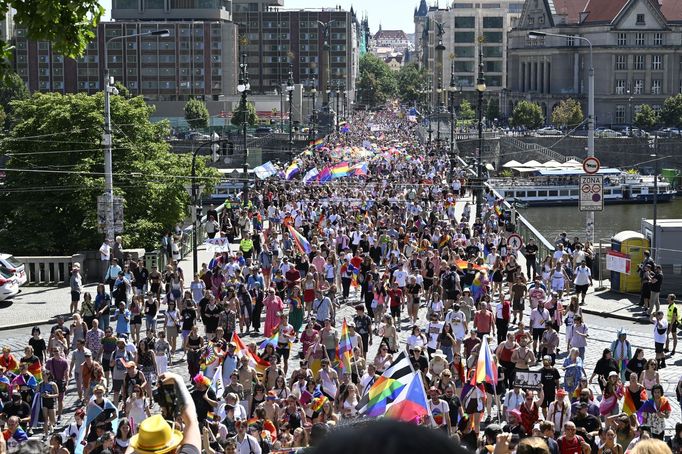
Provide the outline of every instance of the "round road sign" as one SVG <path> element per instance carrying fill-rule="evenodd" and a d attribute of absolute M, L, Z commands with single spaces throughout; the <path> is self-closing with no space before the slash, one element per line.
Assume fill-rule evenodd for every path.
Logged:
<path fill-rule="evenodd" d="M 515 250 L 519 250 L 523 245 L 523 240 L 521 236 L 519 234 L 513 233 L 507 239 L 507 246 Z"/>
<path fill-rule="evenodd" d="M 590 174 L 595 174 L 599 171 L 600 167 L 600 162 L 598 158 L 594 157 L 588 157 L 583 160 L 582 166 L 585 173 Z"/>

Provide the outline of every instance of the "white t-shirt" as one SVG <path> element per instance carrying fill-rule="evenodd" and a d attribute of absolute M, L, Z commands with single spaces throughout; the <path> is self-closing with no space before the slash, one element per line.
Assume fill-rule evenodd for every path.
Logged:
<path fill-rule="evenodd" d="M 433 349 L 437 349 L 437 342 L 438 336 L 442 331 L 444 323 L 442 322 L 430 322 L 427 326 L 427 331 L 428 339 L 427 347 Z"/>
<path fill-rule="evenodd" d="M 396 269 L 398 270 L 394 271 L 393 276 L 395 280 L 401 288 L 406 286 L 407 279 L 408 277 L 408 273 L 407 273 L 401 269 Z"/>
<path fill-rule="evenodd" d="M 534 329 L 541 329 L 545 328 L 545 324 L 550 320 L 550 315 L 548 310 L 543 307 L 539 306 L 538 308 L 532 310 L 530 315 L 531 323 L 531 327 Z"/>
<path fill-rule="evenodd" d="M 580 266 L 574 270 L 575 275 L 574 284 L 577 285 L 587 285 L 590 283 L 591 271 L 589 267 L 585 266 L 586 267 Z"/>
<path fill-rule="evenodd" d="M 665 343 L 667 335 L 668 322 L 664 318 L 654 323 L 654 343 Z M 663 332 L 662 335 L 659 330 Z"/>

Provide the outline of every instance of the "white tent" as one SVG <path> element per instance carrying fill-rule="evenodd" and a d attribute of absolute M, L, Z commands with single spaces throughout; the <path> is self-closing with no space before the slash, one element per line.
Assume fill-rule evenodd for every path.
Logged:
<path fill-rule="evenodd" d="M 563 163 L 562 167 L 582 167 L 582 163 L 574 159 L 571 159 Z"/>
<path fill-rule="evenodd" d="M 543 168 L 558 168 L 562 166 L 563 165 L 555 160 L 551 160 L 549 161 L 548 161 L 543 164 L 542 165 Z"/>
<path fill-rule="evenodd" d="M 523 165 L 519 162 L 515 160 L 512 160 L 502 165 L 503 168 L 513 168 L 522 166 Z"/>
<path fill-rule="evenodd" d="M 535 168 L 539 167 L 543 167 L 543 166 L 540 162 L 533 160 L 532 160 L 523 164 L 523 167 L 535 167 Z"/>

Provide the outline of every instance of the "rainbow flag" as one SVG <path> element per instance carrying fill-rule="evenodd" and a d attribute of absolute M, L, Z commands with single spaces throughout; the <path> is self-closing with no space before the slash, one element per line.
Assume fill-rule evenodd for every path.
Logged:
<path fill-rule="evenodd" d="M 322 147 L 324 143 L 324 138 L 318 138 L 317 140 L 311 141 L 310 140 L 309 146 L 314 148 L 317 149 Z"/>
<path fill-rule="evenodd" d="M 502 212 L 502 208 L 498 205 L 496 204 L 494 207 L 495 212 L 497 216 L 501 216 L 503 211 Z"/>
<path fill-rule="evenodd" d="M 343 373 L 351 373 L 351 359 L 353 355 L 353 349 L 348 327 L 345 318 L 342 327 L 340 339 L 337 345 L 336 351 L 336 355 L 340 368 Z"/>
<path fill-rule="evenodd" d="M 325 230 L 324 229 L 326 218 L 324 213 L 321 213 L 317 226 L 318 231 L 321 233 Z"/>
<path fill-rule="evenodd" d="M 373 384 L 361 398 L 356 408 L 360 414 L 375 418 L 385 414 L 389 404 L 395 401 L 402 391 L 411 381 L 414 374 L 414 370 L 410 361 L 405 351 L 401 351 L 398 355 L 395 360 Z"/>
<path fill-rule="evenodd" d="M 498 374 L 497 365 L 493 360 L 491 351 L 488 343 L 487 336 L 484 336 L 481 347 L 480 348 L 477 362 L 475 366 L 475 372 L 472 377 L 470 384 L 474 386 L 480 383 L 486 382 L 496 386 L 498 381 Z"/>
<path fill-rule="evenodd" d="M 660 412 L 662 413 L 667 411 L 671 413 L 672 409 L 669 401 L 665 396 L 661 396 L 660 405 L 657 407 L 653 399 L 646 400 L 637 412 L 637 417 L 640 424 L 644 423 L 644 413 L 656 413 Z"/>
<path fill-rule="evenodd" d="M 445 247 L 450 241 L 451 239 L 450 235 L 446 234 L 443 236 L 442 236 L 438 244 L 438 247 L 441 248 Z"/>
<path fill-rule="evenodd" d="M 342 162 L 331 168 L 332 179 L 333 177 L 334 179 L 343 177 L 347 176 L 350 171 L 350 168 L 347 162 Z"/>
<path fill-rule="evenodd" d="M 6 371 L 15 374 L 19 374 L 19 366 L 18 362 L 13 354 L 9 353 L 6 357 L 4 354 L 0 355 L 0 367 L 5 367 Z"/>
<path fill-rule="evenodd" d="M 261 350 L 265 349 L 267 345 L 271 345 L 276 348 L 278 343 L 279 337 L 279 332 L 277 329 L 274 334 L 269 338 L 265 339 L 259 346 Z"/>
<path fill-rule="evenodd" d="M 254 368 L 258 374 L 263 375 L 266 368 L 270 366 L 269 362 L 264 360 L 254 353 L 249 350 L 237 334 L 236 332 L 233 333 L 232 342 L 236 343 L 235 355 L 240 358 L 245 356 L 249 358 L 250 366 Z"/>
<path fill-rule="evenodd" d="M 387 409 L 385 416 L 389 418 L 412 423 L 421 424 L 425 418 L 431 419 L 431 412 L 429 407 L 421 374 L 417 372 L 412 374 L 411 380 L 409 384 L 405 386 L 399 395 L 395 400 Z"/>
<path fill-rule="evenodd" d="M 297 231 L 295 230 L 293 226 L 289 225 L 288 228 L 289 232 L 293 239 L 297 247 L 301 253 L 309 254 L 312 251 L 311 246 L 307 239 Z"/>
<path fill-rule="evenodd" d="M 300 169 L 297 163 L 296 162 L 292 162 L 285 172 L 285 179 L 287 180 L 291 180 L 296 174 L 300 173 Z"/>
<path fill-rule="evenodd" d="M 42 367 L 39 359 L 36 358 L 33 362 L 27 363 L 28 368 L 27 366 L 28 372 L 29 372 L 33 375 L 38 383 L 42 383 Z"/>
<path fill-rule="evenodd" d="M 317 181 L 321 184 L 323 184 L 332 180 L 332 175 L 331 170 L 329 167 L 325 167 L 317 176 Z"/>
<path fill-rule="evenodd" d="M 313 412 L 317 412 L 321 410 L 323 405 L 329 400 L 326 396 L 322 395 L 321 397 L 314 398 L 311 404 L 311 408 Z"/>
<path fill-rule="evenodd" d="M 636 405 L 629 390 L 626 389 L 624 395 L 622 411 L 629 416 L 635 413 L 639 410 Z M 647 394 L 646 389 L 642 388 L 639 395 L 639 399 L 642 404 L 647 400 Z"/>

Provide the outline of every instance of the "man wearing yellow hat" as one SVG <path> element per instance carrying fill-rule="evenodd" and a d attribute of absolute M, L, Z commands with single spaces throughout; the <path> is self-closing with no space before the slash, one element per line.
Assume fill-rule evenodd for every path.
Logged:
<path fill-rule="evenodd" d="M 165 373 L 158 378 L 165 385 L 173 384 L 174 386 L 180 413 L 184 426 L 182 432 L 174 428 L 160 415 L 154 415 L 141 422 L 138 427 L 138 433 L 133 435 L 126 453 L 145 454 L 200 454 L 201 440 L 195 405 L 183 380 L 179 375 L 172 373 Z"/>

